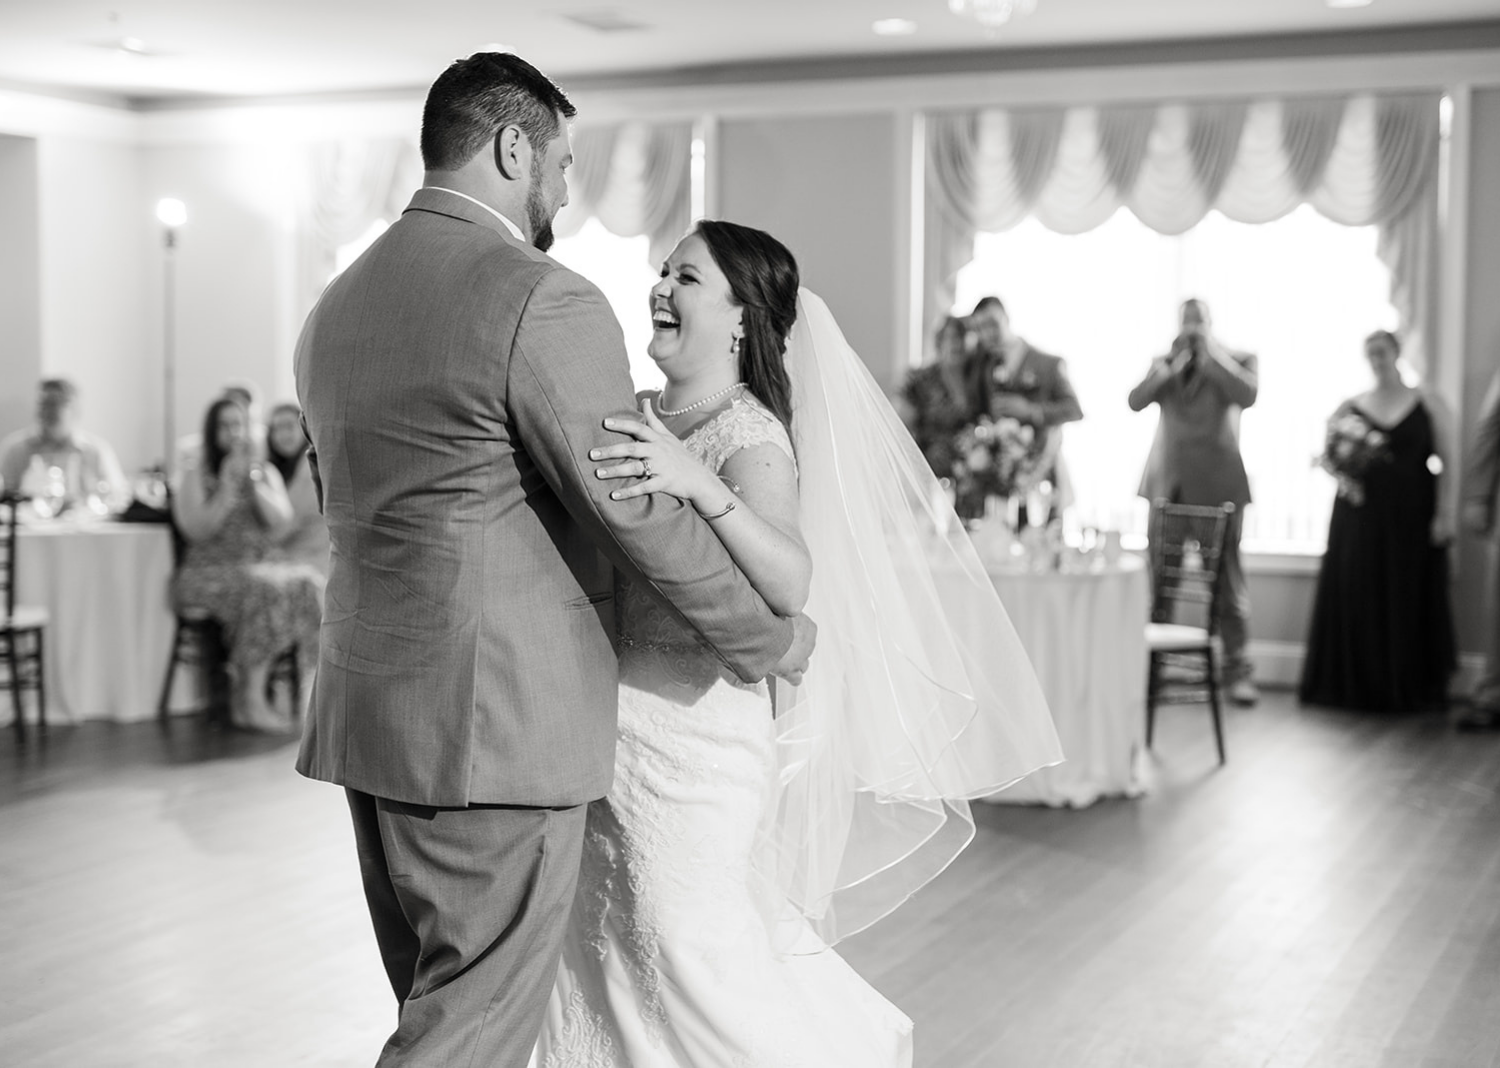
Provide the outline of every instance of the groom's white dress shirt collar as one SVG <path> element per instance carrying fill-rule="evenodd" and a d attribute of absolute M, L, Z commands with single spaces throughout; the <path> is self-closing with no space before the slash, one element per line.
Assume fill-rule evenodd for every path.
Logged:
<path fill-rule="evenodd" d="M 500 220 L 507 229 L 523 244 L 527 243 L 523 232 L 507 217 L 489 205 L 473 197 L 459 191 L 445 187 L 433 186 L 427 186 L 427 188 L 445 192 L 458 196 L 479 206 Z"/>

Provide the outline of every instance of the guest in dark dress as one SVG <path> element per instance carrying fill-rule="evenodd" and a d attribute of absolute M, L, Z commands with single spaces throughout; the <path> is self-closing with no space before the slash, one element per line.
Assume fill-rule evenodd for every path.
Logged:
<path fill-rule="evenodd" d="M 1319 577 L 1300 690 L 1304 703 L 1371 711 L 1409 711 L 1442 701 L 1457 658 L 1447 589 L 1447 547 L 1453 535 L 1446 503 L 1451 477 L 1440 474 L 1448 449 L 1446 411 L 1438 401 L 1403 383 L 1398 369 L 1399 340 L 1387 331 L 1377 331 L 1365 341 L 1365 352 L 1375 377 L 1375 388 L 1344 403 L 1332 416 L 1325 465 L 1334 469 L 1340 484 Z"/>
<path fill-rule="evenodd" d="M 940 325 L 935 338 L 935 359 L 909 373 L 896 406 L 918 446 L 938 478 L 952 478 L 956 456 L 953 444 L 959 432 L 978 416 L 977 402 L 969 387 L 973 337 L 967 321 L 963 317 L 947 316 Z"/>

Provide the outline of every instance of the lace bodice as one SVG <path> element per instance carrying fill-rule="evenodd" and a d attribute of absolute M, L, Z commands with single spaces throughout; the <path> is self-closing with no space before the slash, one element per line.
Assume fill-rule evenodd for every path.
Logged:
<path fill-rule="evenodd" d="M 779 448 L 796 464 L 795 453 L 785 426 L 765 406 L 752 396 L 743 394 L 734 398 L 729 406 L 694 429 L 684 440 L 684 445 L 704 466 L 717 473 L 732 456 L 744 448 L 770 444 Z M 673 611 L 650 592 L 621 577 L 617 591 L 618 629 L 623 654 L 635 647 L 675 653 L 707 652 L 697 634 Z"/>

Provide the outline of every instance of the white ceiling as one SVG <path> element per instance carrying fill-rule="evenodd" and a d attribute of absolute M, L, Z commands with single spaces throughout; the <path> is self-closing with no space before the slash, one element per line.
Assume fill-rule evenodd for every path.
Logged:
<path fill-rule="evenodd" d="M 1335 9 L 1324 0 L 1039 0 L 1037 11 L 993 32 L 951 13 L 945 0 L 543 0 L 0 0 L 0 83 L 140 98 L 211 95 L 255 96 L 423 87 L 453 58 L 499 44 L 516 51 L 562 81 L 569 75 L 610 74 L 807 58 L 1093 44 L 1382 28 L 1500 18 L 1500 0 L 1375 0 L 1363 8 Z M 883 39 L 872 32 L 872 21 L 895 16 L 918 24 L 912 36 Z M 568 16 L 635 25 L 607 32 L 571 21 Z M 137 38 L 148 54 L 131 54 L 114 47 L 121 38 Z"/>

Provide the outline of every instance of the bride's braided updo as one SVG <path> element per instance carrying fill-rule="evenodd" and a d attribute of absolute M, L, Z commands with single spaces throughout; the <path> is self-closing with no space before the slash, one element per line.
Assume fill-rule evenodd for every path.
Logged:
<path fill-rule="evenodd" d="M 753 393 L 790 429 L 792 417 L 791 388 L 784 361 L 787 337 L 795 321 L 797 296 L 800 281 L 798 266 L 790 250 L 766 232 L 729 222 L 701 219 L 694 228 L 729 283 L 733 301 L 743 309 L 742 324 L 744 333 L 739 352 L 739 375 Z"/>

